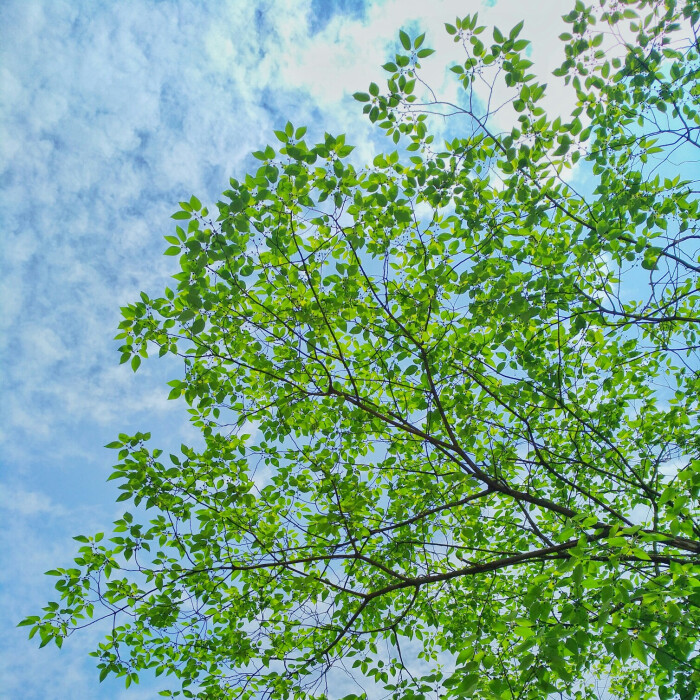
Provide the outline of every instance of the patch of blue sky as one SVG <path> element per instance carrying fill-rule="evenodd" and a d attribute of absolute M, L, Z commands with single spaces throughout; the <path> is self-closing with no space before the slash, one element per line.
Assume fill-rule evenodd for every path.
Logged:
<path fill-rule="evenodd" d="M 312 33 L 315 34 L 324 29 L 332 18 L 338 15 L 358 20 L 364 19 L 367 8 L 367 4 L 366 0 L 312 0 L 310 9 L 309 28 Z"/>

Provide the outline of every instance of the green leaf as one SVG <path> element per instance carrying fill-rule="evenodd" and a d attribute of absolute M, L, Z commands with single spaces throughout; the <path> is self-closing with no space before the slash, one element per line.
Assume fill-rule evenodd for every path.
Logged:
<path fill-rule="evenodd" d="M 638 639 L 634 639 L 631 643 L 631 651 L 633 656 L 638 660 L 643 663 L 647 663 L 647 654 L 645 645 Z"/>
<path fill-rule="evenodd" d="M 27 618 L 18 623 L 17 627 L 26 626 L 31 626 L 37 623 L 40 619 L 38 616 L 31 616 Z"/>
<path fill-rule="evenodd" d="M 400 42 L 405 50 L 409 50 L 412 48 L 412 44 L 410 38 L 407 33 L 402 30 L 399 33 Z"/>
<path fill-rule="evenodd" d="M 469 674 L 464 677 L 456 688 L 461 697 L 471 697 L 479 686 L 480 680 L 479 676 L 476 674 Z"/>
<path fill-rule="evenodd" d="M 190 330 L 192 335 L 198 335 L 204 329 L 205 325 L 205 319 L 200 316 L 195 319 L 192 324 Z"/>
<path fill-rule="evenodd" d="M 632 645 L 630 639 L 624 639 L 620 642 L 619 647 L 618 656 L 622 661 L 626 661 L 630 657 L 632 649 Z"/>
<path fill-rule="evenodd" d="M 670 671 L 674 671 L 676 668 L 676 662 L 671 654 L 667 653 L 664 649 L 658 649 L 655 653 L 655 659 L 658 664 L 662 667 Z"/>

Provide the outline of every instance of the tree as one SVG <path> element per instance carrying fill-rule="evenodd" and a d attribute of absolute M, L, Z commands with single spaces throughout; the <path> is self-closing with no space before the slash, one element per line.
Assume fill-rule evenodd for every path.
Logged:
<path fill-rule="evenodd" d="M 125 500 L 143 508 L 116 521 L 112 537 L 84 537 L 74 568 L 50 570 L 62 599 L 24 621 L 45 645 L 107 616 L 114 627 L 95 653 L 102 678 L 112 672 L 134 682 L 145 668 L 172 675 L 186 698 L 325 698 L 345 669 L 371 696 L 485 698 L 595 697 L 600 678 L 611 696 L 630 698 L 692 698 L 700 691 L 700 521 L 700 433 L 698 188 L 683 160 L 698 161 L 699 127 L 698 0 L 628 0 L 587 8 L 580 1 L 566 17 L 566 62 L 554 74 L 576 94 L 573 114 L 551 119 L 540 105 L 546 90 L 531 73 L 520 23 L 508 32 L 480 27 L 474 14 L 445 27 L 466 52 L 465 61 L 450 68 L 461 88 L 456 103 L 443 102 L 422 82 L 420 62 L 434 52 L 401 31 L 402 52 L 386 65 L 388 87 L 355 94 L 367 113 L 403 150 L 378 155 L 370 167 L 354 168 L 343 135 L 309 147 L 302 128 L 275 132 L 281 145 L 256 152 L 261 168 L 228 188 L 213 217 L 195 196 L 182 204 L 166 255 L 180 256 L 175 288 L 123 308 L 121 358 L 135 370 L 152 349 L 184 358 L 185 379 L 170 382 L 172 399 L 184 397 L 205 446 L 168 456 L 148 446 L 149 434 L 119 435 L 114 473 Z M 447 143 L 436 147 L 434 114 L 451 117 Z M 565 175 L 576 163 L 592 184 L 583 193 Z M 492 101 L 505 90 L 504 107 Z"/>

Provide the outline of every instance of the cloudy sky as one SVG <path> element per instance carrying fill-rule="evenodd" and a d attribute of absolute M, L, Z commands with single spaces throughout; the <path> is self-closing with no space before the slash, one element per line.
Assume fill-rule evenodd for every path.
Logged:
<path fill-rule="evenodd" d="M 106 485 L 112 454 L 101 447 L 121 432 L 148 430 L 166 451 L 193 437 L 181 402 L 167 402 L 167 380 L 179 375 L 180 367 L 166 360 L 146 362 L 136 375 L 119 362 L 114 339 L 120 306 L 136 298 L 140 290 L 159 294 L 177 260 L 162 256 L 163 236 L 172 233 L 171 213 L 194 192 L 203 202 L 214 203 L 232 175 L 240 178 L 255 163 L 248 154 L 275 139 L 271 131 L 288 121 L 309 127 L 309 142 L 326 132 L 346 133 L 358 159 L 369 160 L 378 149 L 394 150 L 369 125 L 351 94 L 382 78 L 381 66 L 397 49 L 398 29 L 427 32 L 426 45 L 440 50 L 426 67 L 432 85 L 449 91 L 443 69 L 455 49 L 442 24 L 478 10 L 483 20 L 506 29 L 525 18 L 524 35 L 533 40 L 533 57 L 543 77 L 560 62 L 560 16 L 570 4 L 559 0 L 314 0 L 132 0 L 120 2 L 76 0 L 3 0 L 0 4 L 0 197 L 2 232 L 0 263 L 0 598 L 0 699 L 5 700 L 80 700 L 155 697 L 148 680 L 125 693 L 121 680 L 100 684 L 88 651 L 98 640 L 89 633 L 70 638 L 61 651 L 48 647 L 40 651 L 15 624 L 56 596 L 45 569 L 69 565 L 75 548 L 71 536 L 106 529 L 121 512 L 113 485 Z M 562 108 L 564 98 L 552 89 L 549 101 Z"/>

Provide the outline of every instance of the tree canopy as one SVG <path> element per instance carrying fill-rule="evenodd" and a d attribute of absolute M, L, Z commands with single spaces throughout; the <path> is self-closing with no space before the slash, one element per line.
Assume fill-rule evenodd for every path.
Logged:
<path fill-rule="evenodd" d="M 578 3 L 564 18 L 566 60 L 553 76 L 576 100 L 572 114 L 551 116 L 541 107 L 547 88 L 533 74 L 522 22 L 508 31 L 480 26 L 476 15 L 456 19 L 445 28 L 464 49 L 464 60 L 448 68 L 459 89 L 453 102 L 441 98 L 422 80 L 421 63 L 433 53 L 419 37 L 400 32 L 401 51 L 385 66 L 387 84 L 355 95 L 369 117 L 398 146 L 359 168 L 341 134 L 310 146 L 292 123 L 276 133 L 278 143 L 258 151 L 259 170 L 231 183 L 212 215 L 195 196 L 181 204 L 166 254 L 179 257 L 174 287 L 124 307 L 120 331 L 122 359 L 135 369 L 149 353 L 182 357 L 185 377 L 171 381 L 170 399 L 184 399 L 203 444 L 169 455 L 149 446 L 149 434 L 119 435 L 114 473 L 123 500 L 140 506 L 116 521 L 111 535 L 83 536 L 74 567 L 52 570 L 61 599 L 23 622 L 45 645 L 105 617 L 112 627 L 95 652 L 102 679 L 112 672 L 132 683 L 147 668 L 172 677 L 163 695 L 208 698 L 532 698 L 555 697 L 692 698 L 700 692 L 700 413 L 698 172 L 700 73 L 697 0 L 601 0 L 599 7 Z"/>

